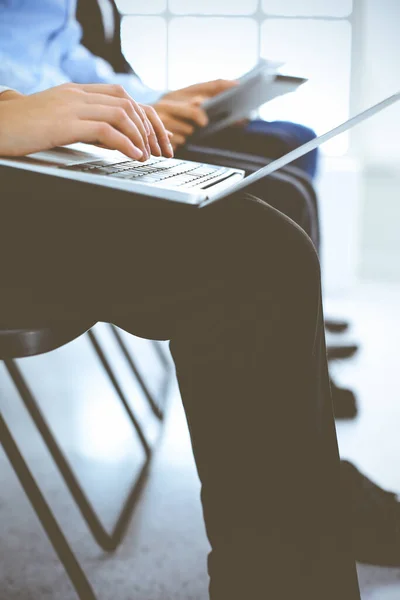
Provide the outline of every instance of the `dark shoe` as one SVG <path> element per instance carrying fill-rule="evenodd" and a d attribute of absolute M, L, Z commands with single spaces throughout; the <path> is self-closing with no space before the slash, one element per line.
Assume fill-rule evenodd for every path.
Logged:
<path fill-rule="evenodd" d="M 326 330 L 332 333 L 341 333 L 345 332 L 349 328 L 349 324 L 347 321 L 341 320 L 326 319 L 325 322 L 325 326 Z"/>
<path fill-rule="evenodd" d="M 359 347 L 357 344 L 350 344 L 348 345 L 329 345 L 327 348 L 327 356 L 328 360 L 334 360 L 351 358 L 354 354 L 358 351 Z"/>
<path fill-rule="evenodd" d="M 356 417 L 358 411 L 356 398 L 354 393 L 350 389 L 338 387 L 331 379 L 330 381 L 333 405 L 335 419 L 351 419 Z"/>
<path fill-rule="evenodd" d="M 348 497 L 350 509 L 350 523 L 352 527 L 353 546 L 356 560 L 363 563 L 391 567 L 400 567 L 400 503 L 396 494 L 384 490 L 364 476 L 355 466 L 347 461 L 341 461 L 341 471 L 345 492 Z"/>

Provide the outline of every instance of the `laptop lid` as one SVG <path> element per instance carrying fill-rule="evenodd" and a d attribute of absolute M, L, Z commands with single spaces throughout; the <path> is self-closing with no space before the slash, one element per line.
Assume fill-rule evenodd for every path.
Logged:
<path fill-rule="evenodd" d="M 400 90 L 382 101 L 365 110 L 326 133 L 310 141 L 263 167 L 254 173 L 230 187 L 229 189 L 220 193 L 215 197 L 205 202 L 205 205 L 209 203 L 247 188 L 254 183 L 280 169 L 338 135 L 345 132 L 381 111 L 391 105 L 400 100 Z"/>

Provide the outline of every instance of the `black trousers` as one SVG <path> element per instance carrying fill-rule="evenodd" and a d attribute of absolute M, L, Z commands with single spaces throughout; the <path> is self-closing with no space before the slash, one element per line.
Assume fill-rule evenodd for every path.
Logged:
<path fill-rule="evenodd" d="M 211 600 L 265 599 L 356 600 L 360 598 L 340 485 L 339 461 L 326 364 L 319 264 L 315 249 L 308 236 L 295 224 L 266 203 L 250 195 L 235 196 L 200 209 L 33 174 L 23 177 L 15 170 L 1 169 L 2 190 L 1 250 L 2 262 L 2 321 L 16 325 L 86 317 L 112 322 L 141 337 L 170 340 L 202 489 L 201 495 L 206 527 L 212 550 L 209 557 L 210 591 Z"/>
<path fill-rule="evenodd" d="M 318 198 L 311 178 L 299 168 L 290 165 L 259 181 L 251 187 L 251 192 L 259 198 L 268 197 L 268 203 L 290 218 L 306 232 L 312 240 L 316 249 L 320 252 L 320 228 Z M 249 175 L 257 171 L 270 162 L 270 158 L 224 148 L 216 148 L 192 144 L 188 144 L 177 153 L 179 158 L 242 169 Z"/>

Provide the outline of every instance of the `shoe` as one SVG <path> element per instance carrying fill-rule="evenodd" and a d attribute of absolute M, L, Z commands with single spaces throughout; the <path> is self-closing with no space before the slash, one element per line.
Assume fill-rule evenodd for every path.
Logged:
<path fill-rule="evenodd" d="M 349 503 L 353 545 L 356 560 L 363 563 L 389 567 L 400 567 L 400 503 L 399 498 L 396 494 L 384 490 L 370 480 L 364 475 L 351 463 L 347 461 L 341 461 L 341 470 L 342 480 Z"/>
<path fill-rule="evenodd" d="M 352 419 L 356 417 L 358 412 L 356 397 L 352 390 L 339 387 L 330 378 L 330 383 L 334 413 L 335 419 Z"/>
<path fill-rule="evenodd" d="M 349 322 L 342 320 L 325 319 L 325 326 L 326 330 L 332 333 L 342 333 L 348 330 L 349 326 Z"/>
<path fill-rule="evenodd" d="M 334 360 L 351 358 L 354 354 L 358 351 L 359 347 L 357 344 L 350 344 L 348 345 L 328 345 L 327 350 L 327 356 L 328 360 Z"/>

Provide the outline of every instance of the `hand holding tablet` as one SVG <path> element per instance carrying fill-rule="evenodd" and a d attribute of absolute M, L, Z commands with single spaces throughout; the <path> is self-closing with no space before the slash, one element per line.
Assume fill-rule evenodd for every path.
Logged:
<path fill-rule="evenodd" d="M 282 63 L 260 60 L 256 67 L 237 80 L 239 84 L 205 101 L 202 105 L 209 119 L 209 124 L 195 133 L 192 139 L 198 139 L 215 132 L 248 117 L 250 113 L 269 101 L 278 96 L 295 91 L 298 87 L 307 81 L 307 79 L 278 74 L 277 69 Z"/>

